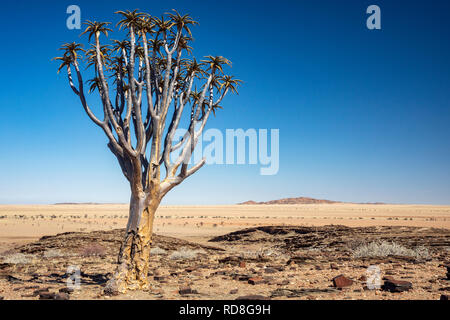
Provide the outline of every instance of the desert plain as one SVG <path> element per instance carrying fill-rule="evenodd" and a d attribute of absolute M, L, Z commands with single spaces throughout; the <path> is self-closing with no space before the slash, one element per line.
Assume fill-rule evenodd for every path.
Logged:
<path fill-rule="evenodd" d="M 0 296 L 4 299 L 272 299 L 437 299 L 448 297 L 450 293 L 449 271 L 450 219 L 450 206 L 333 203 L 329 204 L 183 206 L 161 206 L 157 211 L 154 229 L 154 249 L 151 257 L 152 267 L 149 275 L 152 280 L 152 289 L 148 292 L 131 292 L 116 296 L 102 294 L 102 289 L 113 271 L 128 213 L 128 204 L 0 205 Z M 357 254 L 363 245 L 382 242 L 394 244 L 408 251 L 380 256 Z M 67 290 L 68 269 L 71 265 L 81 268 L 81 287 L 76 290 Z M 371 265 L 377 268 L 382 287 L 368 288 L 367 277 Z"/>

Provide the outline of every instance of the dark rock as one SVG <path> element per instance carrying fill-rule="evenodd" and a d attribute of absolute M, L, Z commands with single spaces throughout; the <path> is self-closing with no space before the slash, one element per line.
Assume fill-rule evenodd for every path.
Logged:
<path fill-rule="evenodd" d="M 260 295 L 247 295 L 245 296 L 241 296 L 236 298 L 235 300 L 270 300 L 270 298 Z"/>
<path fill-rule="evenodd" d="M 440 298 L 440 300 L 447 301 L 449 301 L 450 299 L 450 295 L 441 295 Z"/>
<path fill-rule="evenodd" d="M 57 294 L 54 296 L 55 301 L 56 300 L 70 300 L 70 296 L 69 294 L 64 292 L 61 292 Z"/>
<path fill-rule="evenodd" d="M 36 290 L 32 293 L 32 296 L 37 296 L 41 294 L 42 293 L 47 293 L 49 292 L 49 288 L 47 287 L 48 288 L 43 288 Z"/>
<path fill-rule="evenodd" d="M 278 272 L 277 271 L 277 270 L 273 268 L 265 268 L 264 271 L 266 273 L 270 273 L 270 274 Z"/>
<path fill-rule="evenodd" d="M 254 285 L 261 284 L 265 282 L 263 278 L 259 277 L 253 277 L 249 279 L 248 278 L 248 283 L 252 285 Z"/>
<path fill-rule="evenodd" d="M 8 275 L 7 278 L 8 281 L 15 284 L 23 283 L 23 280 L 20 279 L 10 275 Z"/>
<path fill-rule="evenodd" d="M 382 285 L 382 290 L 392 292 L 402 292 L 407 291 L 412 289 L 412 283 L 407 281 L 397 280 L 391 279 L 393 280 L 385 280 L 383 287 Z"/>
<path fill-rule="evenodd" d="M 339 270 L 339 267 L 335 264 L 331 263 L 333 264 L 330 264 L 330 268 L 333 270 Z"/>
<path fill-rule="evenodd" d="M 301 264 L 305 263 L 307 260 L 311 260 L 310 259 L 309 257 L 301 256 L 293 256 L 295 257 L 291 257 L 291 258 L 287 263 L 287 265 L 294 264 Z"/>
<path fill-rule="evenodd" d="M 39 294 L 39 299 L 42 300 L 55 300 L 56 296 L 56 294 L 55 293 L 47 292 L 42 292 L 40 293 Z"/>
<path fill-rule="evenodd" d="M 367 281 L 367 277 L 364 275 L 362 275 L 358 280 L 363 282 Z"/>
<path fill-rule="evenodd" d="M 59 289 L 60 294 L 61 293 L 65 293 L 69 294 L 74 292 L 74 289 L 66 287 L 64 288 Z"/>
<path fill-rule="evenodd" d="M 183 288 L 179 290 L 179 294 L 181 295 L 192 294 L 198 294 L 197 290 L 194 290 L 189 287 L 185 287 L 187 288 Z"/>
<path fill-rule="evenodd" d="M 251 277 L 252 276 L 246 275 L 235 275 L 234 279 L 240 281 L 248 281 Z"/>
<path fill-rule="evenodd" d="M 313 294 L 334 293 L 338 292 L 338 290 L 333 288 L 318 289 L 312 288 L 313 289 L 307 288 L 303 289 L 277 289 L 271 292 L 271 297 L 283 297 L 285 296 L 289 298 L 300 297 L 309 296 L 307 295 Z"/>
<path fill-rule="evenodd" d="M 333 286 L 337 288 L 342 288 L 350 286 L 353 284 L 353 280 L 350 279 L 342 275 L 340 275 L 332 279 L 333 283 Z"/>
<path fill-rule="evenodd" d="M 0 296 L 0 300 L 4 300 L 4 297 L 2 296 Z"/>
<path fill-rule="evenodd" d="M 238 293 L 238 289 L 234 289 L 230 290 L 229 294 L 234 294 Z"/>

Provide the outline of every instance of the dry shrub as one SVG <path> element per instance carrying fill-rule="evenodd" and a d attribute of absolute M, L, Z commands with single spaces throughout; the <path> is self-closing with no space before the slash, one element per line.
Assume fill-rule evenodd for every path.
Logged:
<path fill-rule="evenodd" d="M 46 258 L 50 258 L 63 257 L 66 255 L 59 250 L 57 249 L 49 249 L 45 251 L 43 255 Z"/>
<path fill-rule="evenodd" d="M 12 264 L 27 264 L 31 263 L 34 257 L 34 256 L 21 253 L 15 253 L 13 254 L 8 255 L 4 257 L 3 258 L 3 263 Z"/>
<path fill-rule="evenodd" d="M 367 244 L 363 244 L 354 249 L 353 254 L 354 258 L 375 257 L 400 256 L 412 257 L 418 260 L 424 260 L 430 258 L 430 254 L 427 248 L 421 246 L 411 249 L 405 247 L 401 245 L 394 242 L 380 241 L 382 242 L 372 242 Z"/>
<path fill-rule="evenodd" d="M 174 260 L 188 260 L 196 258 L 197 254 L 206 254 L 206 252 L 205 251 L 201 249 L 193 250 L 186 247 L 183 247 L 173 252 L 169 255 L 169 259 Z"/>
<path fill-rule="evenodd" d="M 163 255 L 167 254 L 167 251 L 163 249 L 158 247 L 155 247 L 151 249 L 150 252 L 153 255 Z"/>

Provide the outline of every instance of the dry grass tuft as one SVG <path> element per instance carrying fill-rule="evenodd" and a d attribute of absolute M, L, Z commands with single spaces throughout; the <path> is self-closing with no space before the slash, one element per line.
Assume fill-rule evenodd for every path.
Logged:
<path fill-rule="evenodd" d="M 399 256 L 403 256 L 415 258 L 417 260 L 424 260 L 430 258 L 430 254 L 427 248 L 421 246 L 411 249 L 405 247 L 401 245 L 394 242 L 380 241 L 382 242 L 372 242 L 367 244 L 363 244 L 354 249 L 353 254 L 354 258 L 376 257 Z"/>
<path fill-rule="evenodd" d="M 206 254 L 205 250 L 200 249 L 194 250 L 184 247 L 183 247 L 173 252 L 169 255 L 169 259 L 174 260 L 188 260 L 193 259 L 197 257 L 197 254 Z"/>
<path fill-rule="evenodd" d="M 4 257 L 3 258 L 3 263 L 12 264 L 27 264 L 31 263 L 34 257 L 34 256 L 21 253 L 15 253 L 13 254 L 8 255 Z"/>

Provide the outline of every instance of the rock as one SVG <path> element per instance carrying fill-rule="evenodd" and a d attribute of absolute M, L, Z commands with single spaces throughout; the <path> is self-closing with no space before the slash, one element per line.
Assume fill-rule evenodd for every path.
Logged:
<path fill-rule="evenodd" d="M 255 285 L 264 283 L 264 282 L 263 278 L 259 277 L 253 277 L 249 279 L 248 278 L 248 283 L 252 285 Z"/>
<path fill-rule="evenodd" d="M 47 293 L 49 292 L 49 288 L 47 287 L 48 288 L 43 288 L 33 291 L 34 292 L 30 295 L 33 296 L 37 296 L 41 294 L 42 293 Z"/>
<path fill-rule="evenodd" d="M 42 300 L 55 300 L 56 294 L 54 293 L 49 292 L 47 291 L 48 292 L 43 292 L 39 293 L 39 299 Z"/>
<path fill-rule="evenodd" d="M 197 290 L 194 290 L 189 287 L 184 287 L 186 288 L 183 288 L 178 291 L 180 295 L 193 294 L 198 294 Z"/>
<path fill-rule="evenodd" d="M 247 295 L 245 296 L 241 296 L 236 298 L 235 300 L 270 300 L 270 298 L 260 295 Z"/>
<path fill-rule="evenodd" d="M 402 292 L 407 291 L 412 289 L 412 283 L 407 281 L 398 280 L 392 279 L 388 280 L 385 280 L 383 287 L 382 285 L 382 290 L 392 292 Z"/>
<path fill-rule="evenodd" d="M 2 296 L 0 296 L 0 300 L 4 300 L 4 297 Z"/>
<path fill-rule="evenodd" d="M 239 266 L 241 268 L 245 268 L 246 266 L 246 265 L 245 261 L 240 261 Z"/>
<path fill-rule="evenodd" d="M 450 295 L 441 295 L 440 298 L 440 300 L 447 301 L 449 301 L 450 299 Z"/>
<path fill-rule="evenodd" d="M 70 300 L 70 297 L 68 293 L 64 292 L 61 292 L 59 293 L 54 296 L 54 300 Z"/>
<path fill-rule="evenodd" d="M 266 273 L 272 274 L 277 272 L 277 270 L 273 268 L 268 267 L 270 268 L 265 268 L 264 271 Z"/>
<path fill-rule="evenodd" d="M 353 284 L 353 280 L 350 279 L 342 275 L 340 275 L 332 279 L 333 283 L 333 286 L 337 288 L 342 288 L 350 286 Z"/>
<path fill-rule="evenodd" d="M 162 281 L 166 279 L 166 277 L 161 275 L 157 275 L 159 276 L 154 276 L 154 280 L 157 281 Z"/>
<path fill-rule="evenodd" d="M 330 268 L 333 270 L 339 270 L 339 267 L 335 264 L 331 263 L 333 264 L 330 264 Z"/>
<path fill-rule="evenodd" d="M 234 289 L 230 290 L 229 294 L 237 294 L 238 293 L 238 289 Z"/>
<path fill-rule="evenodd" d="M 367 281 L 367 277 L 364 275 L 362 275 L 358 280 L 363 282 Z"/>
<path fill-rule="evenodd" d="M 252 276 L 246 275 L 237 275 L 233 278 L 236 280 L 241 281 L 248 281 L 251 277 Z"/>
<path fill-rule="evenodd" d="M 59 289 L 60 294 L 61 293 L 65 293 L 69 294 L 74 292 L 74 289 L 66 287 L 64 288 Z"/>
<path fill-rule="evenodd" d="M 289 298 L 300 297 L 309 296 L 307 295 L 316 294 L 335 293 L 339 290 L 332 288 L 317 289 L 313 288 L 304 288 L 302 289 L 277 289 L 271 292 L 271 296 L 272 298 L 277 297 L 281 297 L 285 296 Z"/>
<path fill-rule="evenodd" d="M 306 262 L 310 258 L 303 256 L 293 256 L 295 257 L 291 257 L 291 259 L 287 261 L 287 265 L 294 264 L 302 264 Z"/>
<path fill-rule="evenodd" d="M 12 283 L 17 284 L 23 283 L 23 280 L 20 279 L 10 275 L 8 275 L 7 278 L 8 281 Z"/>

